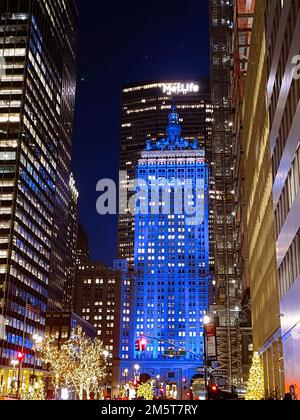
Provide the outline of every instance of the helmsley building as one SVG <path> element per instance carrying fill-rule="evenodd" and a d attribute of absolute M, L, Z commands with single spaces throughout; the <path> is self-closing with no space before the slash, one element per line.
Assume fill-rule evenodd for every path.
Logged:
<path fill-rule="evenodd" d="M 204 360 L 204 319 L 209 309 L 209 286 L 210 282 L 209 249 L 209 168 L 205 161 L 205 152 L 196 139 L 188 140 L 181 136 L 180 116 L 173 104 L 169 117 L 167 136 L 153 141 L 149 139 L 140 156 L 136 170 L 136 175 L 141 196 L 138 201 L 135 218 L 134 252 L 135 272 L 135 284 L 131 318 L 132 322 L 128 336 L 129 354 L 121 351 L 120 378 L 125 371 L 131 380 L 134 374 L 134 367 L 138 366 L 138 374 L 150 379 L 157 378 L 165 385 L 161 391 L 167 398 L 186 399 L 190 388 L 193 384 L 195 393 L 202 384 L 199 369 L 203 368 Z M 144 340 L 144 347 L 140 349 L 135 347 L 138 340 Z M 183 383 L 188 387 L 188 392 L 184 390 Z"/>
<path fill-rule="evenodd" d="M 127 171 L 127 182 L 135 178 L 135 168 L 140 157 L 140 153 L 144 150 L 146 139 L 154 140 L 165 135 L 165 123 L 174 100 L 180 115 L 180 121 L 184 126 L 186 139 L 191 140 L 197 138 L 202 146 L 208 146 L 211 133 L 212 110 L 210 96 L 210 83 L 208 78 L 200 78 L 192 80 L 176 80 L 171 81 L 165 80 L 133 84 L 125 86 L 122 93 L 122 118 L 120 162 L 120 171 Z M 127 259 L 131 272 L 134 266 L 134 218 L 129 214 L 120 216 L 118 230 L 118 259 Z"/>

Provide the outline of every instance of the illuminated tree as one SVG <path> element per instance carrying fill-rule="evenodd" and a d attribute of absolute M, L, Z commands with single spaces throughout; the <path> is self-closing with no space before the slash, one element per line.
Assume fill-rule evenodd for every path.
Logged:
<path fill-rule="evenodd" d="M 46 398 L 44 383 L 42 380 L 38 380 L 32 385 L 30 384 L 26 390 L 22 392 L 22 400 L 45 400 Z"/>
<path fill-rule="evenodd" d="M 81 328 L 77 328 L 73 333 L 71 337 L 64 347 L 68 358 L 70 360 L 73 367 L 72 372 L 72 382 L 80 399 L 82 400 L 85 392 L 88 399 L 91 393 L 97 395 L 101 393 L 101 386 L 106 375 L 106 368 L 105 359 L 103 355 L 105 350 L 101 341 L 97 339 L 93 341 L 85 335 Z"/>
<path fill-rule="evenodd" d="M 153 387 L 151 382 L 150 381 L 146 383 L 140 385 L 137 391 L 137 397 L 141 399 L 143 399 L 147 401 L 150 401 L 154 399 L 154 395 L 155 395 Z"/>
<path fill-rule="evenodd" d="M 52 371 L 56 381 L 56 388 L 63 387 L 72 387 L 75 391 L 79 399 L 83 400 L 85 395 L 89 399 L 91 392 L 95 395 L 101 394 L 101 386 L 106 375 L 106 370 L 105 359 L 103 355 L 104 350 L 103 343 L 97 339 L 93 341 L 83 332 L 82 328 L 78 327 L 73 331 L 69 340 L 58 349 L 57 342 L 53 337 L 47 338 L 35 348 L 40 358 L 49 368 Z"/>
<path fill-rule="evenodd" d="M 252 367 L 251 368 L 247 388 L 246 400 L 250 401 L 253 400 L 261 400 L 265 397 L 264 374 L 263 366 L 260 358 L 258 354 L 259 353 L 255 353 L 253 359 Z"/>

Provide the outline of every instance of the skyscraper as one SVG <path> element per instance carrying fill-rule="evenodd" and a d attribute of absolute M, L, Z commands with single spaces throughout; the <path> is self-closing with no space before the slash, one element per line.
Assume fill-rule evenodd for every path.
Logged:
<path fill-rule="evenodd" d="M 205 153 L 196 139 L 183 139 L 181 133 L 180 118 L 174 104 L 170 112 L 166 138 L 159 139 L 154 142 L 149 139 L 137 165 L 136 176 L 138 180 L 139 202 L 135 218 L 135 283 L 133 317 L 133 326 L 130 339 L 130 359 L 121 363 L 122 369 L 127 368 L 132 375 L 133 364 L 138 363 L 141 376 L 153 378 L 159 376 L 166 385 L 164 392 L 167 397 L 187 398 L 182 393 L 183 379 L 192 386 L 197 376 L 197 368 L 203 366 L 204 356 L 203 322 L 209 308 L 209 170 L 205 160 Z M 135 349 L 135 343 L 141 339 L 146 341 L 143 349 Z"/>
<path fill-rule="evenodd" d="M 234 166 L 234 183 L 235 205 L 236 223 L 235 227 L 236 235 L 236 248 L 235 261 L 237 278 L 241 280 L 241 292 L 242 296 L 241 305 L 241 310 L 238 322 L 241 339 L 240 345 L 241 351 L 241 386 L 246 384 L 248 377 L 253 355 L 252 334 L 251 305 L 249 282 L 249 271 L 246 267 L 246 262 L 248 257 L 247 250 L 247 227 L 244 223 L 246 212 L 246 201 L 245 178 L 248 167 L 245 165 L 244 112 L 245 87 L 248 73 L 249 63 L 249 56 L 252 37 L 253 20 L 255 0 L 234 0 L 233 46 L 233 63 L 232 92 L 231 97 L 233 112 L 233 126 L 234 138 L 233 142 Z"/>
<path fill-rule="evenodd" d="M 72 128 L 75 92 L 77 10 L 74 0 L 61 2 L 29 0 L 20 1 L 4 0 L 0 4 L 0 55 L 5 71 L 0 83 L 0 196 L 1 204 L 0 227 L 0 313 L 6 319 L 6 336 L 0 346 L 0 364 L 6 368 L 19 350 L 23 350 L 25 354 L 23 367 L 33 367 L 32 342 L 32 333 L 44 333 L 46 307 L 61 308 L 63 304 L 66 268 L 65 248 L 69 218 L 68 211 L 70 194 L 69 185 Z M 3 385 L 7 381 L 5 368 L 0 374 Z"/>
<path fill-rule="evenodd" d="M 233 57 L 232 53 L 233 37 L 233 1 L 210 0 L 211 67 L 211 96 L 213 111 L 213 118 L 211 142 L 211 154 L 210 158 L 212 165 L 211 180 L 212 184 L 211 207 L 213 214 L 213 230 L 212 234 L 214 243 L 214 279 L 215 283 L 214 300 L 212 310 L 217 326 L 217 336 L 218 360 L 221 369 L 227 371 L 227 378 L 230 385 L 239 380 L 241 373 L 240 334 L 238 327 L 238 319 L 240 311 L 241 293 L 241 280 L 236 268 L 236 258 L 237 246 L 235 226 L 236 220 L 234 197 L 234 178 L 233 174 L 234 166 L 232 120 L 232 112 L 230 99 L 232 91 L 232 71 Z"/>
<path fill-rule="evenodd" d="M 197 80 L 165 81 L 159 81 L 128 85 L 123 90 L 121 150 L 120 171 L 127 171 L 128 177 L 124 182 L 131 182 L 135 176 L 135 168 L 145 145 L 145 139 L 155 139 L 164 136 L 165 122 L 174 100 L 180 113 L 181 121 L 185 128 L 186 139 L 191 140 L 198 137 L 201 146 L 209 147 L 210 143 L 207 141 L 211 133 L 211 123 L 210 86 L 208 78 L 201 78 Z M 134 219 L 128 211 L 128 215 L 120 215 L 118 233 L 118 259 L 127 259 L 130 272 L 134 266 Z"/>

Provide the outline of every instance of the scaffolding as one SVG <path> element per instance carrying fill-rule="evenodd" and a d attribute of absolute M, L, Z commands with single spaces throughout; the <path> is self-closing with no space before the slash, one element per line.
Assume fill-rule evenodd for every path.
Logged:
<path fill-rule="evenodd" d="M 211 154 L 210 158 L 212 163 L 212 209 L 214 221 L 213 225 L 214 257 L 215 268 L 214 272 L 215 288 L 213 295 L 214 302 L 211 310 L 217 325 L 218 366 L 227 372 L 227 379 L 228 387 L 238 383 L 241 376 L 240 334 L 238 322 L 241 298 L 238 275 L 235 262 L 236 258 L 235 204 L 234 197 L 233 144 L 233 130 L 231 100 L 233 52 L 232 52 L 234 7 L 233 1 L 210 0 L 211 67 L 211 79 L 213 115 Z"/>

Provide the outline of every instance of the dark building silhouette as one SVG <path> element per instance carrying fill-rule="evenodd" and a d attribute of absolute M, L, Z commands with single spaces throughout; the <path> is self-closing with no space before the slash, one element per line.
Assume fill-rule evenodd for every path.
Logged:
<path fill-rule="evenodd" d="M 236 268 L 236 254 L 237 250 L 236 231 L 236 220 L 234 196 L 234 174 L 233 131 L 231 100 L 232 83 L 233 43 L 233 23 L 234 15 L 233 0 L 226 1 L 220 0 L 210 0 L 210 26 L 211 48 L 211 98 L 213 110 L 213 118 L 211 142 L 211 158 L 212 166 L 211 171 L 212 191 L 210 204 L 213 217 L 212 230 L 214 246 L 214 276 L 215 288 L 211 313 L 215 320 L 217 328 L 217 338 L 218 360 L 220 368 L 225 374 L 224 378 L 230 386 L 240 381 L 241 371 L 240 334 L 237 327 L 240 310 L 241 295 L 240 278 Z"/>
<path fill-rule="evenodd" d="M 89 260 L 89 246 L 87 233 L 85 231 L 82 225 L 79 225 L 78 229 L 77 240 L 76 264 L 78 266 L 84 264 L 86 264 Z"/>

